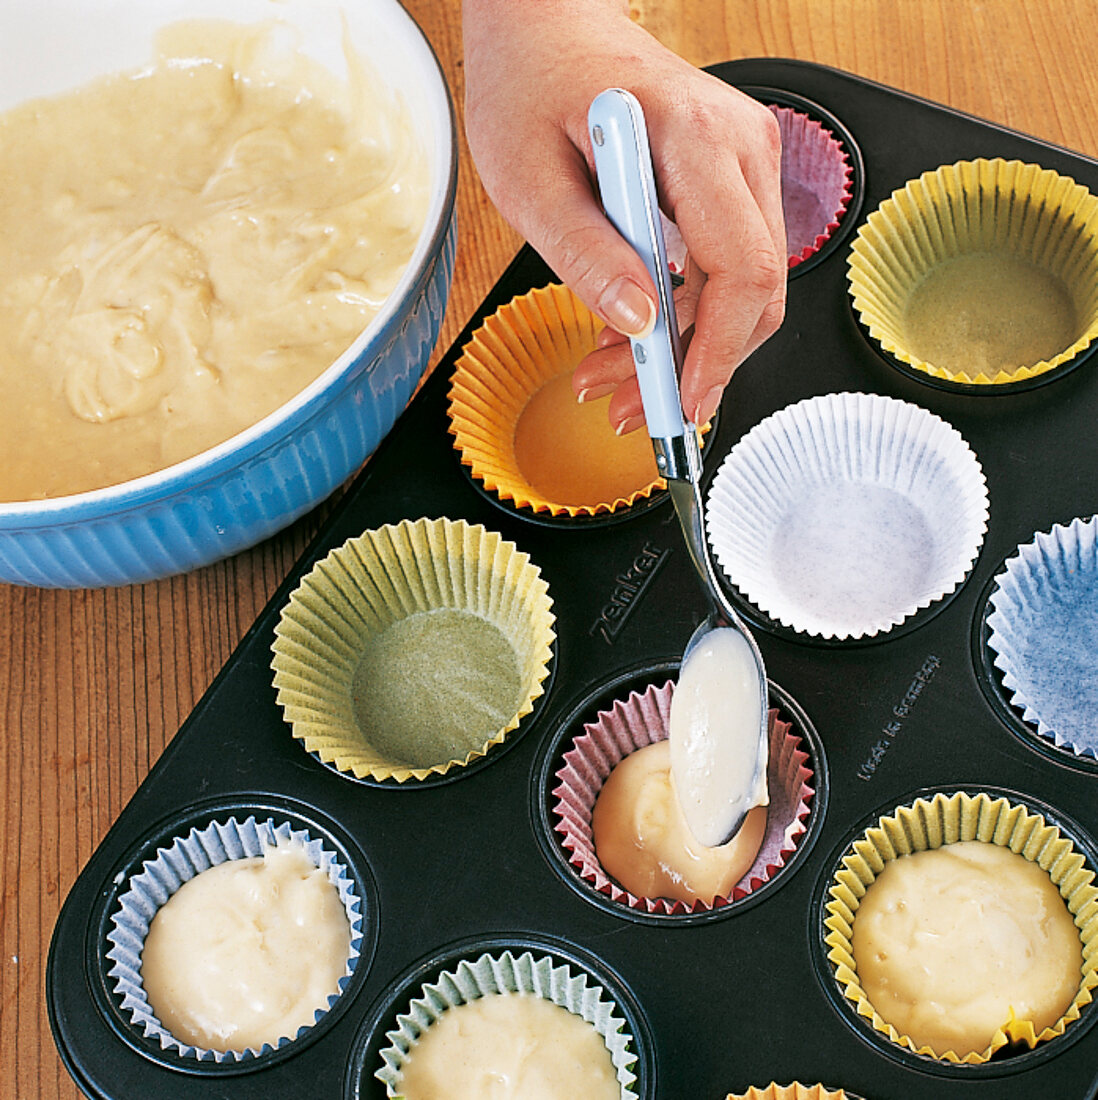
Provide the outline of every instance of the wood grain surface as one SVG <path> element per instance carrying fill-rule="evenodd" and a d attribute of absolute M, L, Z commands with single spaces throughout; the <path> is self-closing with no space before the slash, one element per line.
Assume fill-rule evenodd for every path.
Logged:
<path fill-rule="evenodd" d="M 98 591 L 53 591 L 0 586 L 0 941 L 0 1096 L 47 1099 L 80 1095 L 58 1060 L 46 1020 L 44 970 L 51 931 L 62 900 L 86 860 L 316 530 L 321 509 L 257 548 L 190 575 L 135 587 Z M 697 65 L 746 56 L 792 56 L 839 67 L 1098 157 L 1098 27 L 1092 0 L 721 0 L 632 0 L 632 15 L 669 46 Z M 448 347 L 520 245 L 481 190 L 463 142 L 460 167 L 458 263 L 439 349 Z M 408 0 L 407 6 L 435 47 L 460 111 L 463 90 L 459 0 Z"/>

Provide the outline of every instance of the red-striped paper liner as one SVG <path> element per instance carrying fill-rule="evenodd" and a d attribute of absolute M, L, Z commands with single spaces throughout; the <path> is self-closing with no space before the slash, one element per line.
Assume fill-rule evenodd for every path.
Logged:
<path fill-rule="evenodd" d="M 782 144 L 781 174 L 788 266 L 792 269 L 819 251 L 839 226 L 851 200 L 853 168 L 847 153 L 835 136 L 818 122 L 802 112 L 784 106 L 768 105 L 779 123 Z"/>
<path fill-rule="evenodd" d="M 575 870 L 594 889 L 626 907 L 652 914 L 681 915 L 704 912 L 738 901 L 771 879 L 785 866 L 804 833 L 813 795 L 812 774 L 801 739 L 773 708 L 770 712 L 770 746 L 767 775 L 770 798 L 765 835 L 755 862 L 727 897 L 690 904 L 670 898 L 638 897 L 622 887 L 605 872 L 596 855 L 592 830 L 592 813 L 597 796 L 613 768 L 629 753 L 667 737 L 674 684 L 671 680 L 615 702 L 609 710 L 601 711 L 565 752 L 554 790 L 554 826 Z"/>

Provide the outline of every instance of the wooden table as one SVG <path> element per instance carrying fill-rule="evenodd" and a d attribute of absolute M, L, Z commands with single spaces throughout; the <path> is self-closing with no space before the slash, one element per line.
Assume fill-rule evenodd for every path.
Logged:
<path fill-rule="evenodd" d="M 79 1096 L 57 1057 L 45 1016 L 44 971 L 51 931 L 63 898 L 88 857 L 305 546 L 320 517 L 312 515 L 255 549 L 190 575 L 134 587 L 101 591 L 52 591 L 0 586 L 0 884 L 0 1097 L 51 1098 Z M 699 66 L 740 56 L 788 56 L 836 66 L 1098 157 L 1098 27 L 1091 0 L 723 0 L 632 0 L 632 14 L 666 44 Z M 463 143 L 458 204 L 459 243 L 457 269 L 439 349 L 448 347 L 521 243 L 486 200 Z M 437 50 L 460 112 L 463 91 L 459 0 L 404 0 Z"/>

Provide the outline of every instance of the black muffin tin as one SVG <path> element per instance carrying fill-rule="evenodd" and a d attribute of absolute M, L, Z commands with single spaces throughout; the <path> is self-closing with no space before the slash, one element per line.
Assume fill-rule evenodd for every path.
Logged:
<path fill-rule="evenodd" d="M 901 373 L 867 341 L 853 315 L 845 282 L 849 238 L 868 212 L 914 176 L 952 161 L 992 156 L 1038 162 L 1098 191 L 1098 162 L 840 72 L 790 60 L 750 60 L 714 66 L 713 73 L 766 101 L 802 108 L 832 126 L 848 146 L 855 172 L 853 200 L 839 230 L 818 256 L 792 270 L 785 325 L 735 374 L 707 452 L 707 478 L 734 443 L 763 417 L 797 400 L 830 391 L 869 390 L 921 404 L 959 429 L 988 476 L 991 521 L 980 556 L 961 590 L 890 633 L 862 644 L 816 643 L 777 627 L 741 599 L 764 654 L 774 702 L 793 718 L 813 762 L 816 792 L 801 852 L 759 895 L 704 920 L 643 920 L 588 896 L 555 850 L 545 788 L 563 732 L 630 689 L 669 677 L 705 605 L 668 498 L 609 520 L 548 521 L 503 505 L 468 478 L 447 434 L 446 395 L 454 361 L 484 315 L 553 276 L 531 250 L 520 253 L 261 615 L 87 864 L 67 898 L 53 935 L 46 982 L 50 1021 L 62 1059 L 88 1096 L 117 1098 L 383 1097 L 374 1075 L 382 1032 L 423 980 L 455 958 L 505 946 L 549 954 L 591 971 L 619 996 L 636 1036 L 641 1096 L 711 1100 L 772 1081 L 820 1083 L 871 1099 L 1083 1100 L 1098 1093 L 1098 1004 L 1035 1054 L 1000 1057 L 984 1067 L 952 1067 L 900 1051 L 858 1024 L 837 994 L 819 943 L 822 895 L 847 843 L 866 822 L 934 788 L 1000 791 L 1049 813 L 1098 867 L 1098 765 L 1038 740 L 1012 712 L 986 656 L 985 608 L 993 578 L 1017 546 L 1053 525 L 1098 512 L 1098 379 L 1092 362 L 1021 393 L 956 392 Z M 463 518 L 497 531 L 528 553 L 550 584 L 558 633 L 546 699 L 484 763 L 431 784 L 365 784 L 344 778 L 310 757 L 292 737 L 275 700 L 270 664 L 274 625 L 291 589 L 319 557 L 364 529 L 419 516 Z M 364 971 L 315 1035 L 270 1057 L 227 1067 L 172 1059 L 129 1036 L 101 960 L 106 903 L 144 845 L 202 802 L 211 818 L 227 812 L 316 822 L 361 864 L 377 943 Z M 899 722 L 892 711 L 921 675 L 922 688 Z"/>

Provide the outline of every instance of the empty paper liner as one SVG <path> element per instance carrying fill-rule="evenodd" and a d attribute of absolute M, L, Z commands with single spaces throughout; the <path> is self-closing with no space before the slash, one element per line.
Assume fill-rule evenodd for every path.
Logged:
<path fill-rule="evenodd" d="M 875 1037 L 930 1059 L 975 1066 L 985 1063 L 998 1051 L 1011 1044 L 1012 1050 L 1027 1050 L 1056 1039 L 1076 1024 L 1098 985 L 1098 889 L 1094 884 L 1095 872 L 1072 839 L 1038 812 L 1024 804 L 985 792 L 961 792 L 921 797 L 883 817 L 849 845 L 826 893 L 821 933 L 830 971 L 828 978 L 836 983 L 853 1014 L 870 1025 Z M 952 1050 L 937 1050 L 918 1044 L 887 1021 L 869 999 L 861 983 L 852 942 L 855 919 L 866 892 L 890 860 L 961 841 L 975 841 L 1006 848 L 1045 870 L 1064 902 L 1079 934 L 1082 960 L 1077 989 L 1065 1013 L 1052 1025 L 1038 1031 L 1030 1020 L 1016 1017 L 1012 1008 L 1002 1009 L 1003 1023 L 989 1036 L 986 1047 L 959 1055 Z"/>
<path fill-rule="evenodd" d="M 634 751 L 668 738 L 673 682 L 650 686 L 642 693 L 634 691 L 597 715 L 571 743 L 555 776 L 557 784 L 553 791 L 553 826 L 576 874 L 593 889 L 629 909 L 651 914 L 688 915 L 719 909 L 745 897 L 778 874 L 788 862 L 805 832 L 813 792 L 813 778 L 801 740 L 775 710 L 770 711 L 770 739 L 767 777 L 770 801 L 762 843 L 753 862 L 728 895 L 689 903 L 680 899 L 637 896 L 612 878 L 603 867 L 596 852 L 592 816 L 597 798 L 613 768 Z"/>
<path fill-rule="evenodd" d="M 995 579 L 995 588 L 988 602 L 993 610 L 987 619 L 989 648 L 995 653 L 994 663 L 1013 707 L 1041 736 L 1078 755 L 1098 759 L 1098 517 L 1074 520 L 1067 526 L 1056 525 L 1019 548 Z"/>
<path fill-rule="evenodd" d="M 778 121 L 781 134 L 781 185 L 788 263 L 789 267 L 795 267 L 819 251 L 838 227 L 851 199 L 853 168 L 841 143 L 821 124 L 804 113 L 785 106 L 770 105 L 770 109 Z"/>
<path fill-rule="evenodd" d="M 337 853 L 327 849 L 323 841 L 289 825 L 250 816 L 239 822 L 234 816 L 193 829 L 151 852 L 118 899 L 117 907 L 110 917 L 105 946 L 109 983 L 135 1033 L 157 1045 L 166 1054 L 193 1061 L 226 1064 L 250 1062 L 262 1058 L 304 1036 L 338 1000 L 360 962 L 363 939 L 363 910 L 359 891 Z M 301 843 L 309 860 L 326 874 L 342 901 L 350 928 L 350 953 L 343 975 L 324 1008 L 316 1010 L 313 1022 L 273 1043 L 238 1050 L 206 1049 L 172 1035 L 156 1015 L 142 980 L 142 957 L 150 926 L 157 913 L 182 886 L 202 872 L 230 861 L 262 856 L 265 848 L 289 841 Z"/>
<path fill-rule="evenodd" d="M 425 1033 L 450 1009 L 475 1001 L 490 994 L 523 993 L 541 997 L 583 1019 L 602 1037 L 615 1069 L 623 1100 L 637 1100 L 635 1039 L 612 997 L 593 977 L 580 969 L 528 951 L 520 953 L 505 951 L 499 954 L 487 953 L 464 960 L 423 986 L 402 1014 L 397 1015 L 397 1027 L 385 1035 L 388 1045 L 380 1051 L 383 1064 L 374 1075 L 385 1084 L 388 1097 L 401 1096 L 401 1078 L 405 1065 Z"/>
<path fill-rule="evenodd" d="M 553 285 L 518 296 L 488 318 L 472 337 L 455 366 L 448 399 L 451 430 L 463 463 L 486 490 L 517 507 L 556 516 L 590 515 L 618 511 L 662 488 L 649 438 L 643 430 L 617 436 L 608 422 L 609 396 L 580 403 L 572 390 L 571 375 L 585 355 L 594 350 L 602 324 L 567 287 Z"/>
<path fill-rule="evenodd" d="M 464 521 L 418 519 L 373 529 L 333 550 L 304 577 L 282 611 L 273 646 L 276 696 L 296 737 L 322 761 L 359 779 L 422 779 L 471 762 L 502 741 L 531 710 L 549 670 L 555 622 L 546 583 L 527 555 L 496 533 Z"/>
<path fill-rule="evenodd" d="M 1053 171 L 1019 161 L 979 160 L 958 162 L 927 172 L 892 193 L 860 228 L 849 261 L 849 285 L 856 313 L 882 350 L 913 372 L 951 383 L 990 386 L 1022 382 L 1070 363 L 1090 346 L 1098 332 L 1098 201 L 1086 188 Z"/>
<path fill-rule="evenodd" d="M 836 393 L 800 401 L 762 420 L 730 450 L 714 479 L 707 502 L 707 527 L 713 551 L 727 578 L 749 601 L 786 628 L 825 639 L 859 639 L 882 634 L 959 588 L 982 546 L 988 518 L 988 491 L 979 461 L 959 433 L 942 419 L 910 403 L 874 394 Z"/>

